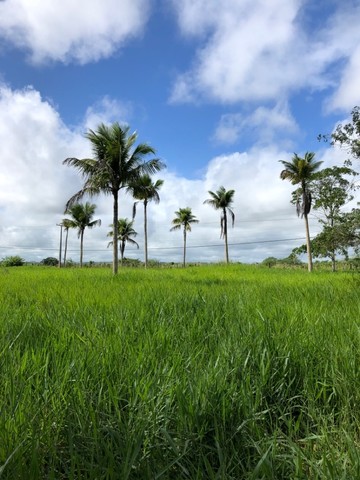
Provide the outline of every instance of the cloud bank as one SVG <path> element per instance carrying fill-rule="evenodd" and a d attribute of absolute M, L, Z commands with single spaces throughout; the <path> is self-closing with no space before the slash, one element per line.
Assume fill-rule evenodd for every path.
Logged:
<path fill-rule="evenodd" d="M 304 88 L 333 91 L 327 108 L 348 108 L 360 101 L 360 95 L 358 87 L 360 30 L 359 26 L 360 6 L 357 2 L 347 1 L 340 3 L 328 2 L 327 16 L 322 9 L 322 28 L 312 28 L 312 17 L 321 14 L 311 2 L 274 0 L 270 2 L 263 0 L 224 0 L 219 8 L 217 0 L 173 0 L 179 26 L 184 36 L 197 39 L 199 44 L 191 66 L 177 77 L 171 96 L 171 102 L 211 101 L 228 104 L 245 101 L 267 101 L 277 99 Z"/>
<path fill-rule="evenodd" d="M 63 0 L 59 2 L 50 2 L 46 0 L 5 0 L 0 3 L 0 36 L 6 41 L 29 52 L 31 61 L 35 63 L 43 63 L 48 61 L 71 62 L 83 64 L 111 56 L 127 40 L 141 35 L 149 15 L 149 0 L 143 0 L 79 0 Z"/>

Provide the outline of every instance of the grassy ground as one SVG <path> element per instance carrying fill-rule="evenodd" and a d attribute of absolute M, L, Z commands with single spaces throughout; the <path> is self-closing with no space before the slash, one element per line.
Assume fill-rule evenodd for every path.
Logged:
<path fill-rule="evenodd" d="M 0 268 L 0 479 L 267 479 L 360 479 L 360 275 L 347 273 L 309 273 L 234 265 L 162 270 L 125 269 L 115 278 L 108 269 L 63 269 L 36 267 Z"/>

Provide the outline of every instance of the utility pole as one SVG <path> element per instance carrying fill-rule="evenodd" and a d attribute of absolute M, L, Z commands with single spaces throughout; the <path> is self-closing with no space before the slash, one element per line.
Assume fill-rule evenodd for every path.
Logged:
<path fill-rule="evenodd" d="M 63 224 L 61 223 L 56 225 L 60 227 L 60 238 L 59 255 L 59 260 L 58 264 L 59 268 L 61 268 L 62 260 L 62 238 Z"/>

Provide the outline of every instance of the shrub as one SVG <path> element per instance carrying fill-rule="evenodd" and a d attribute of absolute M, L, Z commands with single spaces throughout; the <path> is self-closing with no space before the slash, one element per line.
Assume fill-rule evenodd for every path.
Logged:
<path fill-rule="evenodd" d="M 24 259 L 19 256 L 8 256 L 4 258 L 3 257 L 1 264 L 3 266 L 7 267 L 20 266 L 24 265 L 25 261 Z"/>
<path fill-rule="evenodd" d="M 262 264 L 263 264 L 269 267 L 270 268 L 274 266 L 278 263 L 278 259 L 274 257 L 267 257 L 267 258 L 263 260 Z"/>
<path fill-rule="evenodd" d="M 40 262 L 42 265 L 51 266 L 57 266 L 58 264 L 58 259 L 54 257 L 48 257 L 44 259 Z"/>

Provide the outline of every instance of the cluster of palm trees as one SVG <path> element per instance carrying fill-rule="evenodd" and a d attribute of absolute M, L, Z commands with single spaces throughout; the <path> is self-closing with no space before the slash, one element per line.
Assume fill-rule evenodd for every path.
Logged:
<path fill-rule="evenodd" d="M 155 155 L 155 149 L 147 143 L 140 143 L 136 145 L 137 133 L 129 133 L 129 126 L 122 126 L 117 122 L 109 126 L 100 123 L 96 131 L 91 130 L 85 135 L 92 145 L 93 158 L 80 159 L 72 157 L 64 160 L 63 164 L 75 167 L 84 178 L 83 188 L 69 199 L 66 205 L 65 213 L 71 215 L 72 219 L 64 219 L 62 224 L 68 236 L 69 228 L 77 228 L 80 241 L 80 265 L 82 265 L 83 251 L 83 238 L 85 227 L 92 228 L 100 224 L 100 220 L 93 220 L 95 205 L 88 202 L 84 205 L 78 202 L 86 195 L 92 196 L 102 193 L 113 196 L 113 216 L 112 231 L 108 234 L 112 239 L 108 246 L 113 245 L 113 274 L 118 273 L 118 251 L 120 251 L 122 263 L 126 241 L 138 245 L 133 239 L 137 234 L 133 228 L 133 223 L 138 202 L 142 202 L 144 210 L 144 262 L 146 267 L 148 263 L 147 220 L 147 206 L 150 201 L 160 202 L 159 190 L 163 184 L 163 180 L 152 181 L 151 176 L 166 166 L 159 158 L 146 159 L 150 155 Z M 314 153 L 306 152 L 304 159 L 295 154 L 291 162 L 280 160 L 285 168 L 279 176 L 283 179 L 288 179 L 294 184 L 300 184 L 300 195 L 296 209 L 305 219 L 308 255 L 309 259 L 309 270 L 312 270 L 308 216 L 311 206 L 311 195 L 307 187 L 309 181 L 322 162 L 314 162 Z M 235 190 L 226 190 L 222 185 L 216 192 L 209 191 L 210 198 L 203 202 L 221 212 L 221 236 L 225 241 L 225 261 L 229 263 L 228 240 L 228 214 L 234 226 L 235 216 L 232 207 Z M 183 264 L 185 267 L 186 255 L 186 238 L 192 224 L 199 223 L 189 206 L 175 212 L 171 231 L 182 229 L 184 241 L 183 254 Z M 122 189 L 132 194 L 135 200 L 132 220 L 118 218 L 119 206 L 119 193 Z M 66 263 L 66 246 L 64 259 Z"/>
<path fill-rule="evenodd" d="M 159 158 L 145 159 L 150 155 L 155 155 L 155 149 L 146 143 L 140 143 L 136 145 L 137 133 L 129 133 L 129 126 L 122 126 L 117 122 L 110 126 L 100 124 L 96 131 L 89 130 L 85 137 L 91 142 L 93 158 L 78 159 L 73 157 L 65 159 L 63 163 L 76 168 L 84 178 L 84 183 L 82 189 L 73 195 L 66 204 L 65 213 L 70 215 L 72 219 L 64 219 L 62 224 L 66 232 L 64 263 L 66 262 L 67 239 L 69 228 L 77 228 L 80 241 L 80 266 L 82 266 L 83 254 L 83 239 L 85 227 L 92 228 L 100 224 L 100 220 L 92 220 L 96 206 L 86 201 L 84 205 L 78 202 L 86 195 L 92 196 L 102 193 L 113 196 L 113 216 L 112 231 L 108 234 L 112 239 L 108 246 L 113 245 L 113 274 L 118 273 L 118 250 L 120 250 L 121 264 L 123 260 L 126 241 L 138 245 L 134 238 L 137 234 L 133 228 L 133 223 L 138 202 L 142 202 L 144 210 L 144 262 L 146 267 L 148 263 L 147 218 L 147 206 L 150 201 L 160 202 L 159 190 L 163 184 L 163 180 L 152 181 L 151 175 L 161 170 L 165 165 Z M 211 198 L 203 202 L 221 210 L 221 235 L 225 240 L 226 261 L 229 262 L 227 234 L 227 213 L 229 213 L 234 223 L 234 214 L 231 207 L 235 190 L 226 191 L 222 186 L 217 192 L 208 191 Z M 198 223 L 189 206 L 176 211 L 171 230 L 176 230 L 183 227 L 184 237 L 184 246 L 183 265 L 185 265 L 186 253 L 186 233 L 191 230 L 191 224 Z M 121 189 L 131 193 L 135 200 L 133 211 L 133 219 L 118 218 L 119 204 L 119 193 Z"/>

